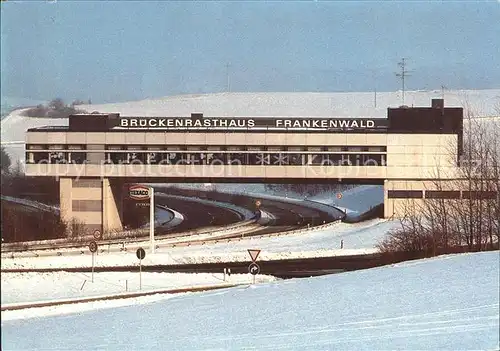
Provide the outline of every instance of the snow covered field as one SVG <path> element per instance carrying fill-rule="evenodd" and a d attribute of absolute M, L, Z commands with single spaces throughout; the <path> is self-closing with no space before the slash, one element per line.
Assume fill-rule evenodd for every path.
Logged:
<path fill-rule="evenodd" d="M 50 301 L 64 299 L 109 295 L 131 292 L 172 289 L 196 286 L 218 285 L 224 283 L 252 283 L 252 277 L 248 274 L 234 274 L 224 280 L 223 273 L 217 274 L 200 273 L 196 274 L 174 273 L 142 273 L 142 290 L 140 290 L 141 285 L 139 273 L 135 272 L 94 273 L 94 282 L 91 273 L 79 273 L 57 272 L 55 273 L 1 273 L 1 280 L 2 291 L 1 296 L 2 305 L 40 301 Z M 260 275 L 256 281 L 265 282 L 273 281 L 277 279 L 269 276 Z"/>
<path fill-rule="evenodd" d="M 444 256 L 366 270 L 304 279 L 296 279 L 227 289 L 211 292 L 150 297 L 7 312 L 2 312 L 2 350 L 8 350 L 192 350 L 392 350 L 497 350 L 499 346 L 499 279 L 500 273 L 498 252 Z"/>
<path fill-rule="evenodd" d="M 401 105 L 401 91 L 394 92 L 377 92 L 377 107 L 374 107 L 373 92 L 320 93 L 304 92 L 225 93 L 169 96 L 164 98 L 99 105 L 80 105 L 79 107 L 89 112 L 96 111 L 107 113 L 118 112 L 123 115 L 136 116 L 189 116 L 193 111 L 201 112 L 206 116 L 212 117 L 235 116 L 251 116 L 342 117 L 386 117 L 387 107 L 397 107 Z M 488 90 L 449 90 L 445 92 L 445 106 L 463 106 L 467 104 L 473 108 L 478 116 L 489 116 L 493 114 L 495 105 L 500 98 L 500 90 L 496 89 Z M 431 98 L 443 98 L 442 90 L 431 91 L 405 91 L 405 104 L 409 106 L 430 106 Z"/>

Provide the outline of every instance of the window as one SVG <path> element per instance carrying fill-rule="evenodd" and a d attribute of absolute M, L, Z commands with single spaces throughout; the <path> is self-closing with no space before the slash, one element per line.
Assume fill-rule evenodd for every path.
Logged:
<path fill-rule="evenodd" d="M 471 192 L 467 191 L 463 191 L 462 194 L 462 198 L 467 199 L 479 199 L 483 200 L 490 199 L 488 200 L 496 199 L 497 195 L 497 192 L 493 191 L 473 191 Z"/>
<path fill-rule="evenodd" d="M 425 192 L 425 197 L 429 199 L 459 199 L 460 197 L 460 191 L 430 191 L 430 190 Z"/>
<path fill-rule="evenodd" d="M 27 144 L 27 149 L 30 150 L 42 150 L 46 149 L 46 145 L 38 144 L 29 144 L 28 146 Z"/>
<path fill-rule="evenodd" d="M 388 193 L 388 198 L 402 199 L 415 198 L 422 198 L 423 196 L 423 191 L 411 190 L 389 190 Z"/>

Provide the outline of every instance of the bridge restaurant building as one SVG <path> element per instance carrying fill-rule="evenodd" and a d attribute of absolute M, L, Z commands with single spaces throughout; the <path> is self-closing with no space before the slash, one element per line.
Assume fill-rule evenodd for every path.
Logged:
<path fill-rule="evenodd" d="M 444 191 L 436 184 L 458 178 L 457 167 L 462 148 L 463 120 L 463 109 L 445 107 L 442 99 L 433 99 L 430 107 L 410 107 L 388 108 L 387 118 L 290 118 L 286 117 L 206 118 L 200 113 L 194 113 L 189 117 L 123 117 L 118 114 L 80 114 L 70 116 L 68 126 L 28 129 L 26 136 L 26 173 L 30 176 L 49 176 L 59 178 L 61 216 L 69 220 L 73 218 L 84 223 L 88 231 L 100 230 L 105 231 L 123 229 L 120 214 L 122 185 L 126 183 L 219 182 L 315 183 L 328 182 L 379 184 L 384 185 L 384 217 L 402 216 L 404 200 L 438 196 L 452 198 L 460 196 L 460 191 Z"/>

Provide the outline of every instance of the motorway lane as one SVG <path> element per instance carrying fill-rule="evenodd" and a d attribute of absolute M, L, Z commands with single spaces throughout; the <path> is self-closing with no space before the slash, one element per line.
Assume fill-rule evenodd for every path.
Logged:
<path fill-rule="evenodd" d="M 180 224 L 172 228 L 157 229 L 155 234 L 170 237 L 174 237 L 181 233 L 200 228 L 204 228 L 207 230 L 219 230 L 225 226 L 243 221 L 242 215 L 229 208 L 221 207 L 216 204 L 201 203 L 196 201 L 190 201 L 173 197 L 165 197 L 161 196 L 154 198 L 157 204 L 166 206 L 175 210 L 183 214 L 185 220 Z M 317 209 L 302 206 L 301 204 L 293 203 L 276 200 L 264 199 L 260 207 L 262 210 L 272 214 L 272 219 L 261 227 L 248 231 L 243 234 L 239 233 L 229 234 L 222 237 L 227 238 L 245 236 L 245 237 L 262 235 L 279 232 L 286 232 L 306 227 L 324 224 L 339 219 L 330 214 Z M 204 238 L 201 242 L 216 240 L 221 240 L 220 236 L 213 238 Z M 257 199 L 256 197 L 247 196 L 250 204 L 254 204 Z M 247 210 L 253 211 L 254 209 L 247 208 Z M 36 248 L 30 248 L 31 251 Z"/>
<path fill-rule="evenodd" d="M 156 233 L 160 235 L 167 234 L 175 234 L 195 229 L 206 227 L 222 226 L 236 223 L 243 220 L 242 216 L 233 210 L 221 207 L 215 204 L 211 205 L 194 201 L 190 201 L 162 196 L 155 197 L 155 203 L 175 210 L 184 216 L 183 222 L 173 228 L 167 229 L 157 228 Z"/>
<path fill-rule="evenodd" d="M 311 226 L 320 225 L 340 219 L 322 211 L 315 209 L 298 205 L 294 203 L 283 202 L 264 199 L 266 200 L 260 200 L 262 203 L 260 209 L 273 215 L 273 220 L 261 229 L 245 235 L 246 236 L 255 236 L 273 233 L 276 232 L 285 232 Z"/>
<path fill-rule="evenodd" d="M 267 199 L 263 199 L 261 203 L 260 209 L 272 215 L 272 220 L 262 226 L 262 228 L 244 234 L 245 237 L 252 236 L 257 236 L 271 233 L 292 231 L 297 229 L 319 225 L 340 219 L 341 215 L 340 210 L 338 217 L 317 209 L 303 206 L 299 204 L 290 202 Z M 203 227 L 223 226 L 240 221 L 242 218 L 232 210 L 214 205 L 203 204 L 195 201 L 188 201 L 172 197 L 161 196 L 154 200 L 158 203 L 169 207 L 181 213 L 185 216 L 185 220 L 178 226 L 169 230 L 157 230 L 158 234 L 170 234 L 174 235 L 185 231 Z M 245 196 L 249 198 L 252 204 L 259 199 L 252 196 Z M 237 237 L 241 236 L 241 234 L 227 235 L 223 238 Z M 205 239 L 201 241 L 221 240 L 221 237 L 210 239 Z M 256 209 L 246 208 L 251 211 Z"/>

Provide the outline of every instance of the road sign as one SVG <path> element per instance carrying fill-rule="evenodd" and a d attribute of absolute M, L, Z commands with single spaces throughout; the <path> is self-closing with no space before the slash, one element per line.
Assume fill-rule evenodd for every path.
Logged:
<path fill-rule="evenodd" d="M 89 245 L 89 250 L 93 253 L 95 253 L 97 251 L 98 247 L 96 242 L 94 241 L 92 241 Z"/>
<path fill-rule="evenodd" d="M 257 263 L 253 262 L 248 266 L 248 272 L 254 276 L 260 273 L 260 267 Z"/>
<path fill-rule="evenodd" d="M 248 249 L 248 252 L 253 262 L 255 262 L 261 251 L 262 250 L 256 249 Z"/>
<path fill-rule="evenodd" d="M 141 260 L 144 259 L 146 254 L 144 249 L 142 248 L 138 248 L 136 252 L 137 257 Z"/>
<path fill-rule="evenodd" d="M 93 234 L 93 235 L 95 239 L 99 239 L 101 238 L 101 234 L 102 234 L 100 230 L 95 230 Z"/>
<path fill-rule="evenodd" d="M 342 194 L 340 193 L 338 193 L 337 196 L 338 199 L 342 199 Z"/>

